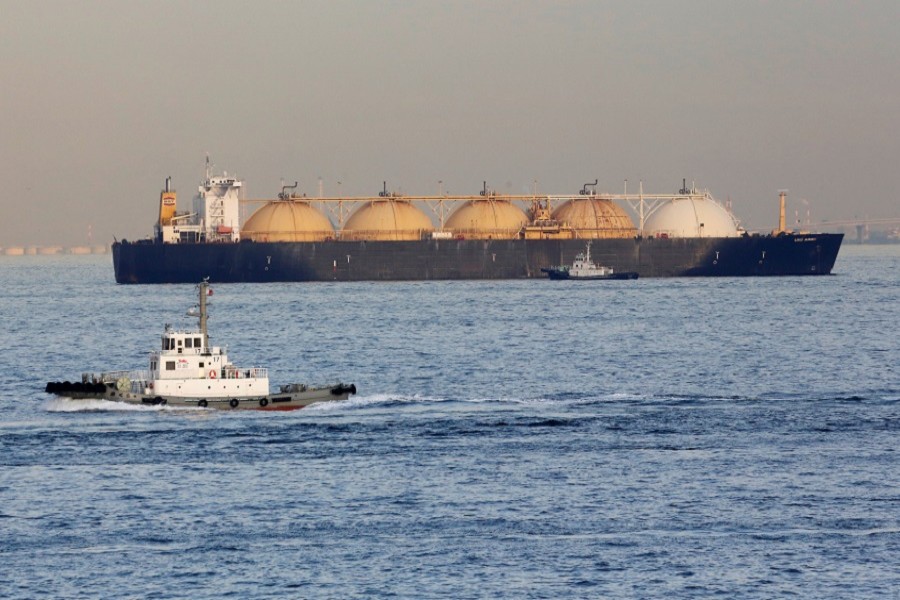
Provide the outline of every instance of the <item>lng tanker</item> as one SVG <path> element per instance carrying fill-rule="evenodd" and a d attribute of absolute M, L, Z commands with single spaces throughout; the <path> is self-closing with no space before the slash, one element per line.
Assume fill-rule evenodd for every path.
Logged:
<path fill-rule="evenodd" d="M 206 278 L 218 282 L 502 279 L 544 277 L 542 270 L 571 262 L 590 240 L 594 258 L 601 264 L 644 277 L 818 275 L 831 273 L 844 235 L 790 231 L 785 226 L 785 193 L 781 192 L 779 228 L 767 234 L 750 233 L 741 228 L 733 214 L 708 193 L 685 185 L 676 194 L 597 194 L 595 182 L 570 195 L 500 195 L 484 187 L 477 196 L 409 196 L 383 191 L 372 197 L 309 197 L 293 194 L 295 186 L 285 186 L 275 200 L 243 200 L 243 182 L 233 177 L 211 175 L 208 166 L 190 211 L 178 212 L 176 195 L 168 179 L 159 199 L 159 216 L 152 239 L 116 241 L 111 248 L 117 283 L 192 283 Z M 241 207 L 262 204 L 242 223 Z M 630 207 L 639 220 L 637 226 L 623 205 Z"/>

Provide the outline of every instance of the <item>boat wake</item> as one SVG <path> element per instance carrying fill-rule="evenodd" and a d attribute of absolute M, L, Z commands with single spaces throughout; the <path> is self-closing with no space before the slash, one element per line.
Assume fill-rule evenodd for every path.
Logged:
<path fill-rule="evenodd" d="M 646 396 L 618 393 L 599 396 L 572 393 L 528 398 L 508 396 L 461 397 L 446 396 L 442 397 L 417 394 L 410 395 L 385 393 L 354 397 L 338 402 L 324 402 L 307 407 L 303 412 L 324 412 L 382 406 L 387 407 L 422 405 L 432 405 L 440 403 L 472 404 L 477 405 L 573 405 L 607 403 L 630 403 L 651 400 Z"/>
<path fill-rule="evenodd" d="M 194 412 L 206 410 L 198 407 L 176 407 L 164 405 L 141 405 L 95 399 L 73 399 L 64 397 L 51 399 L 44 405 L 47 412 L 67 413 L 90 412 L 180 412 L 189 411 Z"/>
<path fill-rule="evenodd" d="M 598 395 L 570 393 L 529 398 L 515 397 L 482 397 L 460 398 L 430 396 L 417 394 L 409 395 L 385 393 L 351 397 L 345 400 L 312 404 L 303 409 L 302 413 L 330 413 L 359 410 L 365 408 L 426 406 L 444 403 L 473 404 L 477 405 L 568 406 L 603 404 L 642 405 L 658 405 L 686 407 L 725 403 L 763 404 L 781 402 L 785 399 L 784 394 L 766 395 L 761 397 L 680 395 L 676 394 L 646 395 L 623 393 L 602 394 Z M 207 412 L 205 408 L 162 405 L 139 405 L 93 399 L 74 399 L 62 397 L 47 401 L 45 408 L 48 412 L 67 413 L 90 412 Z M 804 401 L 815 403 L 828 402 L 844 403 L 870 401 L 877 403 L 895 404 L 900 401 L 896 392 L 868 397 L 833 395 L 811 397 L 801 394 L 791 400 L 795 402 Z"/>
<path fill-rule="evenodd" d="M 356 409 L 368 407 L 422 404 L 428 404 L 447 401 L 446 399 L 419 395 L 377 394 L 362 396 L 353 396 L 345 400 L 317 403 L 304 408 L 303 413 L 316 412 L 331 412 Z"/>

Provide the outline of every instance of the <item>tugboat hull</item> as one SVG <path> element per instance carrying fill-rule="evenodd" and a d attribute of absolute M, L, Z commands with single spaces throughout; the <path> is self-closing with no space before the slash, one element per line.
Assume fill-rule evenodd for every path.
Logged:
<path fill-rule="evenodd" d="M 86 399 L 103 400 L 134 405 L 155 406 L 163 405 L 177 407 L 202 408 L 229 410 L 289 411 L 301 409 L 315 403 L 347 399 L 351 395 L 356 393 L 356 385 L 339 383 L 332 386 L 322 387 L 309 387 L 299 384 L 294 384 L 282 387 L 283 392 L 261 396 L 245 396 L 206 398 L 152 395 L 133 392 L 129 390 L 120 391 L 115 383 L 73 383 L 65 382 L 48 382 L 44 391 L 63 397 L 75 399 Z"/>

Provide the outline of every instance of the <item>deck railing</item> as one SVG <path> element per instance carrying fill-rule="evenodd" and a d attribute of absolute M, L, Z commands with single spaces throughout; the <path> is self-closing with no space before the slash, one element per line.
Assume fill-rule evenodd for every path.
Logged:
<path fill-rule="evenodd" d="M 114 383 L 123 377 L 126 377 L 133 381 L 149 381 L 150 377 L 150 373 L 149 370 L 122 370 L 118 371 L 114 371 L 104 372 L 99 375 L 99 381 Z"/>

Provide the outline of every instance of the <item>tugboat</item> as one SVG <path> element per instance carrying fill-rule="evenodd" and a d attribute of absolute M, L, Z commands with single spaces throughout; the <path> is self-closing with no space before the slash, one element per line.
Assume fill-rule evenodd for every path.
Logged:
<path fill-rule="evenodd" d="M 638 272 L 615 272 L 612 267 L 600 266 L 594 264 L 591 259 L 590 252 L 591 242 L 588 240 L 585 252 L 577 254 L 572 265 L 565 265 L 549 268 L 542 268 L 541 271 L 547 273 L 550 279 L 560 280 L 565 279 L 588 280 L 611 280 L 638 279 Z"/>
<path fill-rule="evenodd" d="M 199 329 L 191 331 L 174 330 L 167 324 L 161 338 L 161 348 L 150 354 L 149 370 L 104 372 L 98 374 L 84 373 L 80 382 L 48 382 L 45 389 L 47 393 L 77 399 L 99 399 L 138 405 L 165 405 L 181 407 L 282 411 L 301 409 L 313 403 L 346 399 L 357 391 L 355 385 L 340 383 L 317 388 L 297 383 L 280 386 L 278 393 L 270 393 L 268 369 L 260 367 L 240 368 L 229 362 L 226 349 L 209 345 L 207 326 L 207 297 L 212 294 L 207 279 L 199 283 L 199 308 L 188 310 L 188 315 L 199 319 Z"/>

